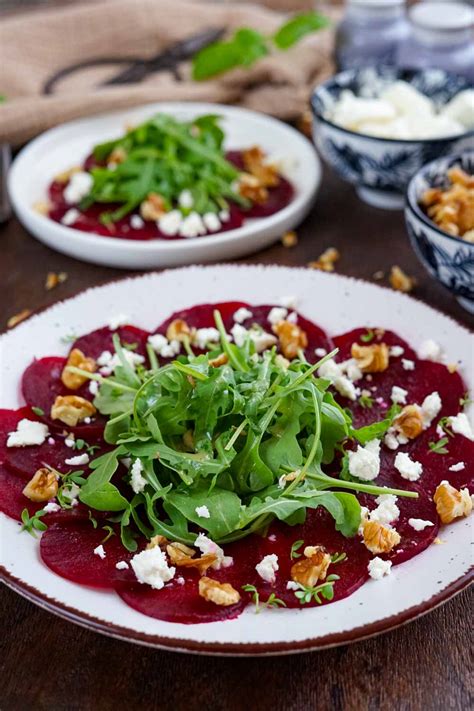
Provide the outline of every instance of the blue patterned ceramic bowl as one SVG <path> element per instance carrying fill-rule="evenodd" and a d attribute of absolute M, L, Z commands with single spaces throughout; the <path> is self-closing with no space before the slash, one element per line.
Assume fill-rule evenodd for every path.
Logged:
<path fill-rule="evenodd" d="M 342 90 L 348 89 L 359 95 L 363 92 L 366 97 L 369 87 L 375 97 L 387 85 L 398 79 L 408 82 L 440 106 L 446 103 L 460 91 L 469 87 L 468 82 L 462 78 L 437 69 L 415 70 L 400 70 L 393 67 L 371 67 L 344 71 L 316 88 L 311 99 L 314 121 L 313 136 L 318 149 L 327 162 L 346 180 L 354 184 L 360 197 L 370 204 L 387 209 L 402 209 L 407 185 L 412 176 L 424 165 L 435 158 L 452 153 L 460 153 L 472 146 L 474 131 L 450 138 L 415 140 L 388 139 L 362 134 L 337 126 L 326 117 L 331 114 L 333 105 Z"/>
<path fill-rule="evenodd" d="M 411 180 L 408 187 L 405 211 L 406 223 L 411 243 L 418 257 L 428 272 L 455 295 L 462 306 L 474 314 L 474 244 L 452 236 L 440 229 L 425 213 L 419 204 L 421 196 L 425 190 L 431 187 L 445 187 L 449 182 L 446 176 L 447 169 L 457 164 L 470 174 L 474 174 L 474 149 L 459 155 L 453 155 L 438 159 L 424 166 Z"/>

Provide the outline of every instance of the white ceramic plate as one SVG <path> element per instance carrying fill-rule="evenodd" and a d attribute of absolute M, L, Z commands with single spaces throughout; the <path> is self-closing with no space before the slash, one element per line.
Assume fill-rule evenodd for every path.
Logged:
<path fill-rule="evenodd" d="M 9 190 L 12 203 L 18 218 L 33 235 L 52 248 L 81 260 L 120 268 L 145 269 L 235 258 L 258 250 L 272 243 L 286 231 L 296 227 L 307 214 L 312 204 L 321 180 L 320 162 L 311 143 L 294 129 L 275 119 L 249 110 L 221 105 L 183 102 L 153 104 L 130 110 L 74 121 L 47 131 L 27 145 L 16 158 L 9 174 Z M 75 165 L 82 163 L 95 144 L 122 135 L 126 124 L 138 124 L 159 112 L 169 113 L 183 121 L 207 113 L 217 113 L 222 116 L 228 150 L 259 144 L 270 157 L 284 161 L 283 171 L 295 187 L 295 195 L 290 204 L 272 216 L 246 221 L 242 227 L 219 234 L 194 239 L 137 241 L 99 236 L 64 226 L 36 212 L 32 207 L 35 203 L 46 199 L 48 186 L 55 175 Z"/>
<path fill-rule="evenodd" d="M 162 648 L 218 654 L 273 654 L 320 648 L 353 641 L 390 629 L 426 612 L 450 597 L 469 583 L 471 520 L 464 519 L 442 529 L 443 545 L 433 546 L 415 558 L 394 568 L 390 576 L 380 581 L 369 581 L 351 596 L 327 606 L 303 610 L 268 610 L 256 616 L 250 607 L 237 619 L 218 623 L 186 625 L 158 621 L 142 615 L 124 604 L 117 595 L 80 586 L 56 576 L 38 558 L 38 542 L 19 532 L 19 525 L 0 514 L 3 572 L 6 583 L 39 605 L 61 616 L 95 630 L 124 639 Z M 428 337 L 436 339 L 444 348 L 449 361 L 471 362 L 473 342 L 469 332 L 447 317 L 411 298 L 375 285 L 340 276 L 301 269 L 270 267 L 217 266 L 205 268 L 195 267 L 119 281 L 84 292 L 37 315 L 0 338 L 0 360 L 3 364 L 1 407 L 19 406 L 18 384 L 22 372 L 34 357 L 65 353 L 68 347 L 60 342 L 61 337 L 72 332 L 80 334 L 104 325 L 113 314 L 126 313 L 134 324 L 151 330 L 174 310 L 205 302 L 242 299 L 256 304 L 273 302 L 283 295 L 296 294 L 299 299 L 299 310 L 334 335 L 361 325 L 378 325 L 395 330 L 415 346 Z M 472 389 L 474 373 L 465 374 Z"/>

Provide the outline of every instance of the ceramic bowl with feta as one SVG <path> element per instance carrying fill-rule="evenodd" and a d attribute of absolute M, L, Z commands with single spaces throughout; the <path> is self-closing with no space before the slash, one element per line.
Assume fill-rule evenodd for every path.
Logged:
<path fill-rule="evenodd" d="M 39 563 L 59 586 L 107 592 L 106 605 L 118 605 L 124 619 L 128 608 L 142 616 L 178 627 L 225 626 L 240 616 L 266 611 L 269 625 L 282 614 L 318 612 L 341 603 L 369 584 L 383 585 L 397 567 L 425 554 L 451 523 L 459 527 L 472 512 L 474 435 L 465 410 L 467 387 L 458 368 L 442 362 L 441 348 L 430 338 L 416 346 L 377 320 L 339 333 L 328 332 L 301 309 L 297 297 L 281 295 L 269 304 L 235 299 L 184 306 L 149 329 L 123 312 L 111 313 L 107 323 L 71 338 L 63 355 L 42 354 L 30 362 L 31 350 L 21 380 L 21 407 L 0 410 L 0 510 L 23 531 L 22 539 L 39 551 Z M 201 273 L 209 283 L 259 278 L 268 283 L 264 272 L 223 269 Z M 174 274 L 142 283 L 148 299 L 151 287 L 173 283 Z M 286 273 L 275 271 L 275 284 L 284 285 Z"/>
<path fill-rule="evenodd" d="M 50 246 L 77 258 L 124 268 L 151 268 L 235 257 L 263 247 L 297 225 L 311 207 L 320 179 L 320 165 L 310 142 L 294 129 L 274 119 L 241 108 L 188 102 L 179 104 L 158 104 L 71 122 L 50 130 L 30 143 L 16 158 L 9 176 L 9 187 L 13 205 L 20 219 L 33 234 Z"/>
<path fill-rule="evenodd" d="M 453 294 L 464 308 L 474 314 L 474 237 L 474 203 L 474 152 L 470 150 L 458 155 L 452 155 L 434 161 L 423 167 L 409 183 L 405 211 L 406 224 L 411 243 L 418 257 L 428 272 Z"/>
<path fill-rule="evenodd" d="M 314 117 L 314 140 L 323 157 L 343 178 L 354 184 L 360 197 L 376 207 L 400 209 L 403 205 L 405 191 L 410 178 L 425 164 L 436 157 L 470 148 L 474 135 L 474 92 L 466 80 L 439 70 L 399 70 L 391 67 L 348 69 L 316 88 L 312 98 L 312 106 Z"/>

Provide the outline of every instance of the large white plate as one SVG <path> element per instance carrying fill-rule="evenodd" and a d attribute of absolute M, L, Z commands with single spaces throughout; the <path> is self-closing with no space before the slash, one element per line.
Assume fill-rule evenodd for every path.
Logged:
<path fill-rule="evenodd" d="M 19 219 L 34 236 L 52 248 L 81 260 L 115 267 L 131 269 L 145 269 L 235 258 L 258 250 L 268 245 L 299 224 L 310 209 L 321 180 L 321 165 L 312 144 L 294 129 L 275 119 L 244 109 L 214 104 L 181 102 L 152 104 L 134 109 L 71 122 L 47 131 L 27 145 L 16 158 L 9 174 L 9 190 L 12 203 Z M 46 200 L 48 186 L 55 175 L 83 161 L 95 144 L 122 135 L 126 124 L 138 124 L 158 112 L 169 113 L 184 121 L 206 113 L 217 113 L 223 117 L 222 125 L 226 133 L 226 149 L 236 149 L 259 144 L 270 157 L 283 160 L 285 173 L 295 187 L 295 195 L 290 204 L 272 216 L 246 221 L 242 227 L 219 234 L 194 239 L 137 241 L 99 236 L 64 226 L 35 211 L 32 206 L 37 202 Z"/>
<path fill-rule="evenodd" d="M 435 545 L 412 560 L 394 568 L 391 576 L 379 581 L 370 581 L 348 598 L 318 609 L 265 611 L 257 615 L 249 608 L 236 620 L 191 626 L 158 621 L 142 615 L 127 606 L 114 594 L 80 586 L 54 575 L 38 558 L 38 542 L 19 532 L 18 524 L 0 515 L 2 555 L 5 579 L 8 585 L 46 609 L 92 629 L 121 638 L 154 646 L 207 653 L 230 654 L 282 653 L 324 647 L 356 640 L 401 624 L 433 608 L 467 585 L 469 577 L 471 521 L 466 518 L 442 529 L 443 545 Z M 464 374 L 473 388 L 473 374 L 467 367 L 472 360 L 473 339 L 469 332 L 447 317 L 411 298 L 375 285 L 344 277 L 306 270 L 275 267 L 238 267 L 237 266 L 195 267 L 123 280 L 90 290 L 46 310 L 0 338 L 0 359 L 3 379 L 0 403 L 1 407 L 15 407 L 20 404 L 18 385 L 21 374 L 33 357 L 65 353 L 68 347 L 60 342 L 61 337 L 72 332 L 80 334 L 104 325 L 113 314 L 127 313 L 132 323 L 150 330 L 173 311 L 202 302 L 240 299 L 255 303 L 270 303 L 283 295 L 296 294 L 299 298 L 299 310 L 334 335 L 359 325 L 380 326 L 393 329 L 415 346 L 428 337 L 436 339 L 444 348 L 449 361 L 459 360 L 466 365 Z"/>

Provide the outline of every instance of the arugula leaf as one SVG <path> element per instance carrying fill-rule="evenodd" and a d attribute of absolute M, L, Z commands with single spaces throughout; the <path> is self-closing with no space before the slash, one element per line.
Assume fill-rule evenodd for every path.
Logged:
<path fill-rule="evenodd" d="M 430 451 L 436 454 L 444 455 L 449 453 L 449 449 L 445 446 L 449 443 L 449 437 L 444 437 L 436 441 L 430 441 L 428 446 Z"/>

